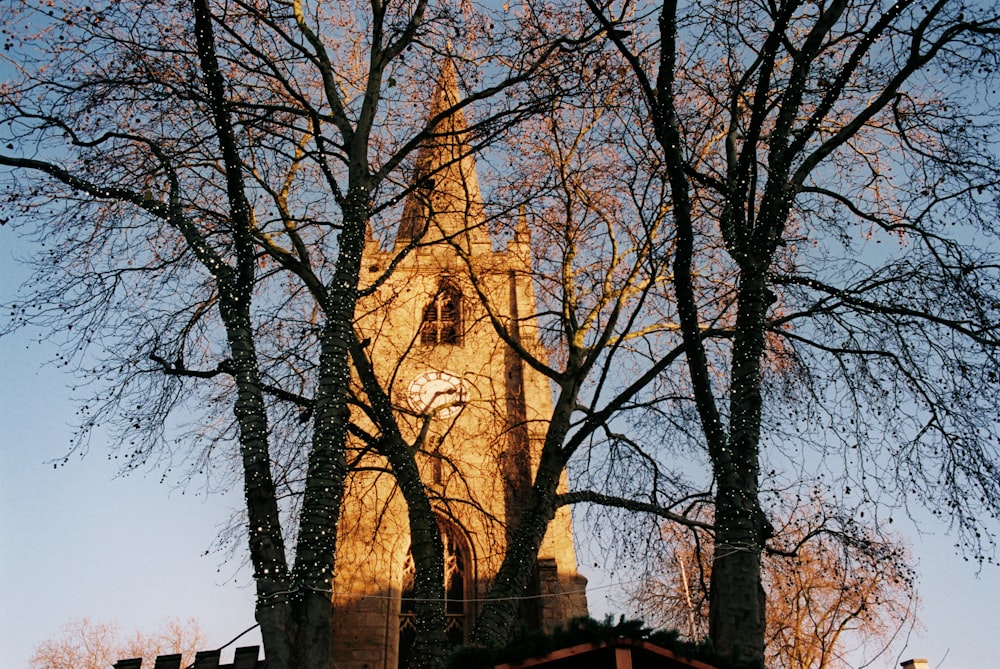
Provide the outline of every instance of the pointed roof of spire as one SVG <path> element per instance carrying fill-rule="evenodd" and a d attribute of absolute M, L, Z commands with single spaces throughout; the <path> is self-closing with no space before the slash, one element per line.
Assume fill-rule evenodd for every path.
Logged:
<path fill-rule="evenodd" d="M 427 115 L 428 124 L 440 119 L 428 128 L 429 136 L 417 152 L 415 176 L 416 187 L 407 197 L 396 241 L 397 247 L 417 238 L 426 243 L 447 238 L 457 242 L 470 252 L 473 246 L 484 244 L 486 249 L 490 249 L 490 240 L 485 230 L 481 194 L 471 147 L 468 141 L 467 123 L 462 109 L 452 110 L 460 100 L 456 70 L 451 59 L 447 58 L 443 64 Z"/>
<path fill-rule="evenodd" d="M 528 223 L 525 204 L 521 204 L 519 208 L 519 215 L 515 230 L 514 237 L 515 242 L 530 245 L 531 241 L 531 232 Z"/>

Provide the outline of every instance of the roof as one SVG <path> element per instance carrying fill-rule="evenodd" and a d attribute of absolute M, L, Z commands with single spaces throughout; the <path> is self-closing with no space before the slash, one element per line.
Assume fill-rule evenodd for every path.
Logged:
<path fill-rule="evenodd" d="M 717 669 L 713 666 L 697 660 L 686 658 L 675 652 L 644 640 L 628 638 L 618 638 L 599 643 L 585 643 L 555 651 L 543 657 L 531 658 L 523 661 L 496 665 L 495 669 L 525 669 L 536 666 L 540 669 Z"/>
<path fill-rule="evenodd" d="M 263 669 L 267 666 L 265 659 L 258 659 L 259 653 L 259 646 L 237 647 L 234 656 L 234 660 L 232 664 L 219 665 L 221 650 L 202 651 L 197 653 L 192 669 Z M 181 669 L 181 662 L 182 656 L 178 654 L 158 656 L 152 669 Z M 122 659 L 114 665 L 114 669 L 142 669 L 142 658 Z"/>
<path fill-rule="evenodd" d="M 580 644 L 554 651 L 542 657 L 530 658 L 522 661 L 495 665 L 495 669 L 718 669 L 702 661 L 687 658 L 675 652 L 644 640 L 629 638 L 617 638 L 602 642 Z M 267 660 L 259 659 L 259 646 L 236 648 L 233 664 L 219 665 L 220 650 L 199 652 L 191 669 L 265 669 Z M 181 655 L 159 655 L 152 669 L 181 669 Z M 120 660 L 114 665 L 115 669 L 141 669 L 142 658 Z"/>

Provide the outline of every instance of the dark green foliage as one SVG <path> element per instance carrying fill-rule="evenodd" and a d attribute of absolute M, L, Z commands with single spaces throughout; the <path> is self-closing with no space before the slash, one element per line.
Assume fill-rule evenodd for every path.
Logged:
<path fill-rule="evenodd" d="M 721 669 L 764 669 L 762 662 L 742 662 L 737 658 L 724 657 L 715 652 L 710 639 L 698 644 L 684 641 L 679 638 L 679 633 L 673 630 L 652 630 L 639 620 L 625 620 L 624 616 L 620 617 L 617 624 L 609 614 L 602 622 L 585 616 L 568 621 L 565 627 L 558 625 L 550 635 L 538 630 L 528 630 L 522 627 L 511 642 L 503 648 L 488 648 L 473 646 L 463 646 L 455 649 L 449 660 L 448 669 L 484 669 L 501 663 L 518 662 L 535 657 L 542 657 L 557 650 L 587 643 L 597 645 L 623 638 L 644 640 L 670 650 L 684 657 L 703 661 Z"/>

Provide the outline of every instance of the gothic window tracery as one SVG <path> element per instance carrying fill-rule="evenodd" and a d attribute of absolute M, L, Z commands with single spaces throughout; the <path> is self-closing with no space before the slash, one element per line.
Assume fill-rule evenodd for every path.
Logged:
<path fill-rule="evenodd" d="M 446 632 L 449 642 L 454 645 L 460 645 L 466 641 L 467 593 L 471 587 L 471 564 L 467 542 L 458 527 L 448 521 L 439 518 L 439 526 L 443 543 Z M 401 600 L 398 655 L 400 668 L 407 667 L 415 636 L 415 598 L 414 579 L 415 571 L 412 553 L 408 552 L 404 562 L 401 587 Z"/>
<path fill-rule="evenodd" d="M 455 286 L 448 282 L 443 282 L 433 300 L 425 307 L 422 320 L 420 333 L 421 343 L 425 345 L 434 345 L 441 344 L 456 345 L 461 343 L 461 293 Z"/>

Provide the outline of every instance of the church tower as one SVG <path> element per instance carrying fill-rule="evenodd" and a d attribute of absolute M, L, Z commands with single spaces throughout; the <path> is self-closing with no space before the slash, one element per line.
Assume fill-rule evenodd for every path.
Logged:
<path fill-rule="evenodd" d="M 464 114 L 460 111 L 438 125 L 434 136 L 417 153 L 416 187 L 405 203 L 393 250 L 383 250 L 376 240 L 368 240 L 362 266 L 362 286 L 378 282 L 392 262 L 397 263 L 384 281 L 357 305 L 358 325 L 383 386 L 389 390 L 407 439 L 415 442 L 423 433 L 419 467 L 437 512 L 445 546 L 448 635 L 455 644 L 465 642 L 504 555 L 508 530 L 516 521 L 553 409 L 548 378 L 523 363 L 497 334 L 472 284 L 469 265 L 474 266 L 477 283 L 510 333 L 538 358 L 545 359 L 532 316 L 536 312 L 531 273 L 530 231 L 523 219 L 505 249 L 495 251 L 486 227 L 475 165 L 466 142 Z M 340 525 L 334 587 L 334 655 L 338 669 L 394 669 L 405 666 L 413 636 L 412 583 L 407 516 L 403 499 L 384 465 L 357 445 L 358 471 L 349 478 Z M 540 551 L 533 588 L 521 609 L 528 626 L 548 628 L 586 613 L 585 578 L 578 575 L 569 510 L 562 507 L 551 524 Z M 446 62 L 432 100 L 430 118 L 459 100 L 454 67 Z"/>

